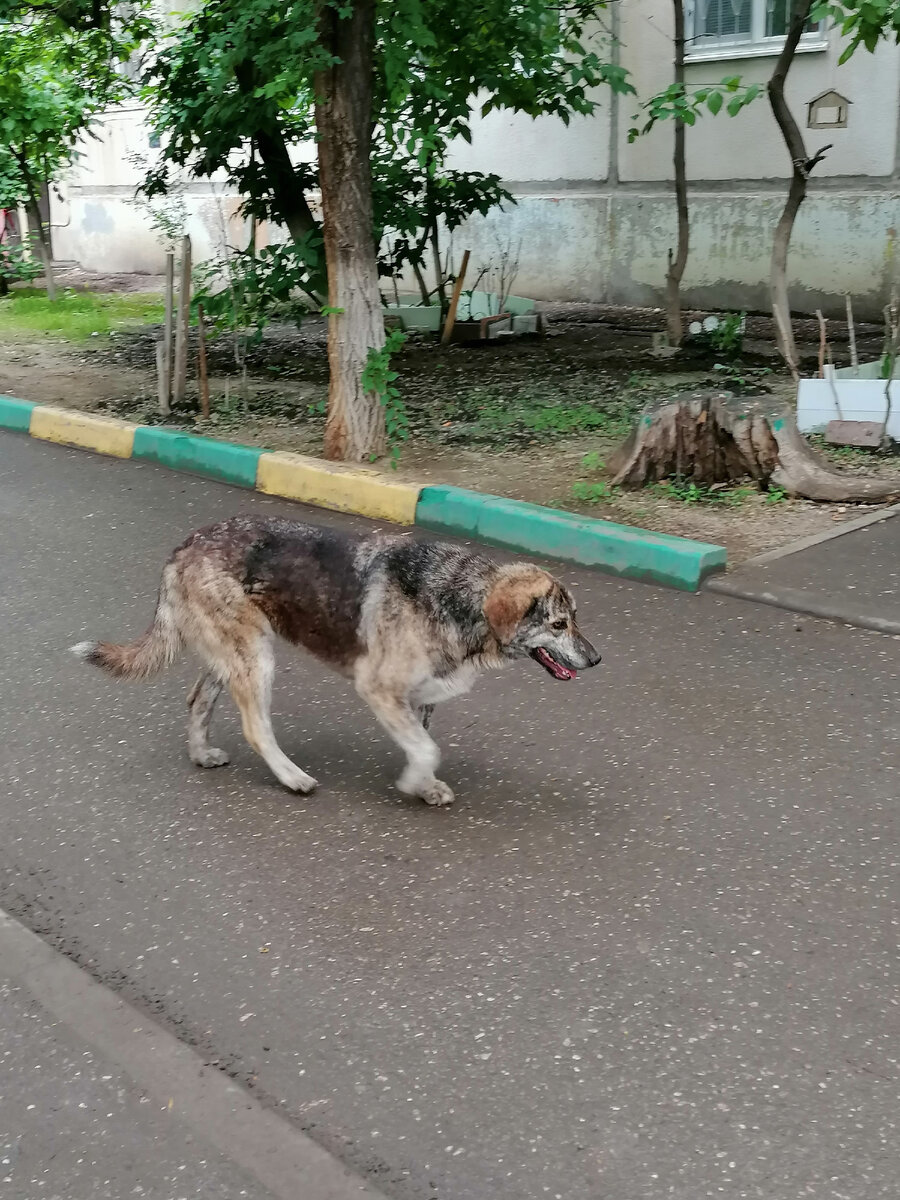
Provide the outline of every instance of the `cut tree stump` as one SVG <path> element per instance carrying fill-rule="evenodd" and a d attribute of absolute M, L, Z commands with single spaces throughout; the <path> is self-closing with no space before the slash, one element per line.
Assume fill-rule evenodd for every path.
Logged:
<path fill-rule="evenodd" d="M 795 496 L 826 502 L 853 502 L 880 501 L 900 496 L 900 476 L 889 478 L 848 474 L 837 471 L 811 448 L 799 431 L 793 415 L 766 396 L 739 399 L 726 392 L 685 393 L 644 412 L 628 437 L 608 461 L 612 484 L 636 487 L 674 477 L 704 485 L 731 483 L 751 476 L 764 491 L 773 486 Z"/>

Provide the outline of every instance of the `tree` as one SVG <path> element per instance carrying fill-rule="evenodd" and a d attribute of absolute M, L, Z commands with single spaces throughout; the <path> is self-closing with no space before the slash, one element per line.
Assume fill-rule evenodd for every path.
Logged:
<path fill-rule="evenodd" d="M 0 22 L 0 208 L 26 207 L 45 274 L 49 297 L 55 297 L 51 265 L 50 238 L 40 213 L 40 196 L 43 186 L 58 178 L 76 157 L 78 140 L 89 130 L 98 113 L 120 94 L 125 82 L 116 74 L 106 52 L 108 43 L 94 31 L 75 33 L 54 20 L 32 19 Z"/>
<path fill-rule="evenodd" d="M 370 355 L 380 356 L 384 337 L 377 289 L 376 238 L 387 227 L 396 231 L 406 260 L 420 265 L 425 243 L 411 227 L 410 192 L 399 177 L 398 162 L 416 165 L 414 185 L 434 200 L 449 179 L 457 197 L 481 212 L 500 191 L 497 177 L 455 176 L 443 170 L 447 151 L 455 137 L 471 138 L 472 101 L 477 94 L 485 111 L 502 107 L 531 114 L 554 113 L 564 119 L 594 110 L 593 90 L 601 84 L 632 91 L 621 68 L 604 62 L 580 41 L 586 24 L 603 5 L 582 0 L 553 8 L 541 0 L 356 0 L 352 3 L 304 0 L 287 7 L 278 0 L 210 0 L 162 43 L 146 78 L 163 147 L 161 164 L 148 183 L 149 190 L 164 190 L 172 167 L 203 175 L 224 169 L 244 197 L 246 212 L 283 223 L 308 267 L 307 290 L 321 294 L 328 265 L 330 386 L 326 454 L 360 460 L 379 453 L 384 443 L 383 395 L 362 385 L 384 374 L 365 370 Z M 305 197 L 321 188 L 325 237 Z M 302 153 L 316 130 L 318 164 Z"/>
<path fill-rule="evenodd" d="M 328 350 L 330 381 L 324 448 L 325 458 L 358 461 L 368 456 L 380 456 L 385 450 L 385 422 L 380 397 L 367 395 L 364 373 L 370 360 L 381 352 L 386 341 L 378 284 L 372 205 L 371 164 L 375 0 L 355 0 L 348 18 L 324 4 L 320 14 L 320 43 L 332 62 L 316 74 L 314 85 L 316 100 L 315 112 L 329 306 Z"/>
<path fill-rule="evenodd" d="M 762 93 L 762 87 L 756 84 L 745 86 L 737 76 L 727 78 L 716 84 L 688 91 L 685 79 L 685 17 L 683 0 L 673 0 L 674 34 L 674 78 L 672 83 L 642 106 L 648 115 L 644 127 L 634 127 L 629 132 L 629 142 L 651 130 L 659 120 L 669 119 L 674 122 L 673 168 L 677 215 L 677 247 L 675 253 L 669 250 L 666 277 L 666 310 L 667 338 L 672 347 L 680 346 L 683 335 L 680 289 L 689 254 L 690 227 L 686 163 L 686 127 L 694 125 L 705 109 L 710 115 L 717 115 L 725 105 L 728 115 L 735 116 Z"/>
<path fill-rule="evenodd" d="M 892 38 L 900 43 L 900 2 L 896 0 L 843 0 L 837 3 L 822 3 L 817 0 L 793 0 L 785 43 L 775 65 L 768 87 L 770 104 L 790 158 L 792 170 L 788 195 L 774 235 L 770 271 L 770 291 L 779 347 L 787 365 L 796 379 L 800 377 L 791 317 L 787 278 L 787 263 L 790 241 L 797 214 L 806 197 L 809 176 L 831 147 L 827 144 L 810 157 L 802 133 L 784 96 L 785 83 L 801 37 L 808 22 L 831 19 L 839 25 L 842 33 L 850 39 L 841 56 L 840 63 L 846 62 L 861 44 L 872 53 L 881 41 Z"/>

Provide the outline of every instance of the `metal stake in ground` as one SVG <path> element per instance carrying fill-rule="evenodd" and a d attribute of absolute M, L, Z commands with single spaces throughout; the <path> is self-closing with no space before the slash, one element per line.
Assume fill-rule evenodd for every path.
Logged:
<path fill-rule="evenodd" d="M 178 299 L 178 306 L 175 335 L 175 357 L 173 395 L 173 403 L 183 402 L 186 390 L 189 320 L 191 279 L 191 244 L 190 237 L 185 235 L 182 240 L 182 249 Z"/>
<path fill-rule="evenodd" d="M 165 283 L 165 316 L 163 346 L 163 375 L 160 387 L 160 410 L 163 415 L 168 415 L 170 411 L 173 378 L 172 359 L 174 292 L 174 252 L 168 252 L 166 256 Z"/>
<path fill-rule="evenodd" d="M 198 360 L 199 394 L 201 415 L 205 418 L 210 416 L 209 386 L 208 381 L 206 347 L 203 306 L 201 302 L 198 306 Z"/>

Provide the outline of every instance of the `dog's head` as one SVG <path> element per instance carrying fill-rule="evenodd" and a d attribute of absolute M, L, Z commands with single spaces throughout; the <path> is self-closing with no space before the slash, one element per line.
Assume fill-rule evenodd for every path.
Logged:
<path fill-rule="evenodd" d="M 595 666 L 602 658 L 580 632 L 576 624 L 574 599 L 567 589 L 546 572 L 527 563 L 502 568 L 487 594 L 484 606 L 484 615 L 504 657 L 511 658 L 532 657 L 558 680 L 572 680 L 579 670 Z"/>

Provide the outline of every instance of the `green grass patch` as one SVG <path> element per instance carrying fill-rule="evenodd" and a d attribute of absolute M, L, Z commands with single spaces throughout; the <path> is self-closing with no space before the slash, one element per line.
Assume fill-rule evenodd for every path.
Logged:
<path fill-rule="evenodd" d="M 504 447 L 556 441 L 562 438 L 594 433 L 616 440 L 625 436 L 640 405 L 636 400 L 625 401 L 605 395 L 599 387 L 588 399 L 583 388 L 551 388 L 538 385 L 524 386 L 516 380 L 507 388 L 474 388 L 452 397 L 445 397 L 438 411 L 438 425 L 442 443 Z"/>
<path fill-rule="evenodd" d="M 112 332 L 162 322 L 164 315 L 163 299 L 159 295 L 136 293 L 98 293 L 68 289 L 59 293 L 57 300 L 51 303 L 43 290 L 24 288 L 13 290 L 10 295 L 0 301 L 0 333 L 5 337 L 27 337 L 33 335 L 44 335 L 71 341 L 86 341 L 94 335 L 107 335 Z"/>

